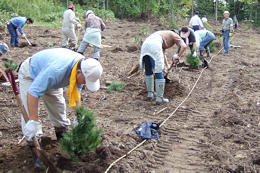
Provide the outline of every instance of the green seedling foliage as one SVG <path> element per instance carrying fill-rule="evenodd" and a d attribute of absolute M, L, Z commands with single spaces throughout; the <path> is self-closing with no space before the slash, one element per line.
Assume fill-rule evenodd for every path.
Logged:
<path fill-rule="evenodd" d="M 61 146 L 61 150 L 66 152 L 75 158 L 82 159 L 82 156 L 87 153 L 92 152 L 100 143 L 100 137 L 102 130 L 101 128 L 97 128 L 96 125 L 96 117 L 93 112 L 90 111 L 83 106 L 77 107 L 76 108 L 76 118 L 78 122 L 78 126 L 72 126 L 72 128 L 68 131 L 63 133 L 63 137 L 60 142 Z"/>
<path fill-rule="evenodd" d="M 210 52 L 215 52 L 216 50 L 216 43 L 212 42 L 211 42 L 209 46 L 210 50 Z"/>
<path fill-rule="evenodd" d="M 113 91 L 120 91 L 127 85 L 123 82 L 113 82 L 108 86 L 107 91 L 115 90 Z"/>
<path fill-rule="evenodd" d="M 9 61 L 4 61 L 4 64 L 6 68 L 12 68 L 13 72 L 14 71 L 18 68 L 19 65 L 15 64 L 13 64 L 13 60 L 11 59 L 7 60 Z"/>
<path fill-rule="evenodd" d="M 192 52 L 190 55 L 189 53 L 186 60 L 190 65 L 190 66 L 194 68 L 199 66 L 201 63 L 201 59 L 200 61 L 199 57 L 193 57 L 192 55 L 195 50 L 193 47 Z"/>

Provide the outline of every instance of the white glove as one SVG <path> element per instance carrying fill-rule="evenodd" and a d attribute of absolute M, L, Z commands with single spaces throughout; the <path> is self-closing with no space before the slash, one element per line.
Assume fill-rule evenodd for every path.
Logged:
<path fill-rule="evenodd" d="M 73 122 L 74 127 L 78 126 L 78 124 L 77 117 L 75 115 Z"/>
<path fill-rule="evenodd" d="M 192 56 L 194 57 L 197 57 L 197 54 L 195 50 Z"/>
<path fill-rule="evenodd" d="M 27 141 L 30 141 L 36 134 L 39 127 L 41 123 L 39 122 L 37 122 L 33 120 L 29 120 L 25 125 L 24 128 L 24 132 L 23 130 L 24 136 L 25 136 Z"/>
<path fill-rule="evenodd" d="M 26 35 L 24 34 L 22 34 L 22 37 L 26 38 Z"/>
<path fill-rule="evenodd" d="M 169 63 L 166 67 L 165 65 L 165 70 L 167 73 L 168 69 L 170 69 L 170 66 Z"/>
<path fill-rule="evenodd" d="M 178 55 L 179 54 L 174 54 L 173 57 L 173 61 L 174 63 L 178 63 L 180 58 Z"/>
<path fill-rule="evenodd" d="M 79 29 L 82 25 L 81 24 L 77 24 L 77 26 Z"/>

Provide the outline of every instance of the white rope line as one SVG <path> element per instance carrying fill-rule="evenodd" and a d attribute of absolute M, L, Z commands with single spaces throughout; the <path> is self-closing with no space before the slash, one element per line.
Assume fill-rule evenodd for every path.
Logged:
<path fill-rule="evenodd" d="M 199 76 L 191 90 L 184 100 L 181 102 L 179 106 L 175 108 L 175 110 L 162 122 L 164 123 L 161 123 L 159 127 L 160 127 L 171 117 L 188 98 L 189 97 L 196 86 L 198 82 L 204 71 L 207 67 L 206 67 L 204 68 L 203 68 Z M 109 173 L 108 172 L 113 165 L 128 155 L 137 148 L 147 141 L 147 139 L 144 140 L 131 150 L 126 154 L 122 156 L 116 160 L 111 164 L 110 165 L 105 172 L 105 173 Z M 214 57 L 220 53 L 223 49 L 225 47 L 222 47 L 222 48 L 216 55 L 212 56 L 209 62 L 209 64 L 210 64 Z M 234 37 L 230 40 L 231 41 Z M 165 109 L 164 107 L 163 109 Z"/>

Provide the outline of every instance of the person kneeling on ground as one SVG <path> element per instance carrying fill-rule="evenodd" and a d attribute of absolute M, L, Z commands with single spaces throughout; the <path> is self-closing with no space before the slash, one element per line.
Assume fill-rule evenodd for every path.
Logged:
<path fill-rule="evenodd" d="M 155 82 L 156 86 L 156 104 L 165 103 L 169 102 L 168 99 L 167 99 L 163 97 L 165 85 L 165 80 L 163 74 L 164 65 L 169 68 L 169 67 L 165 53 L 165 50 L 175 45 L 180 46 L 180 50 L 178 54 L 174 54 L 172 58 L 173 62 L 178 62 L 180 58 L 186 47 L 186 45 L 182 39 L 181 40 L 180 36 L 173 31 L 167 30 L 161 30 L 163 31 L 158 31 L 150 35 L 143 43 L 141 48 L 140 63 L 139 61 L 142 72 L 145 68 L 145 77 L 146 85 L 148 92 L 148 98 L 151 99 L 155 96 L 154 91 L 154 80 L 153 71 L 155 72 L 155 76 L 156 78 Z"/>
<path fill-rule="evenodd" d="M 33 151 L 33 142 L 34 135 L 38 140 L 42 135 L 42 124 L 38 115 L 40 99 L 42 99 L 47 111 L 51 124 L 55 129 L 57 140 L 61 138 L 63 133 L 70 125 L 70 121 L 66 115 L 66 107 L 65 100 L 63 96 L 63 87 L 70 86 L 67 93 L 69 96 L 69 105 L 73 107 L 81 105 L 80 92 L 84 84 L 86 84 L 87 89 L 93 92 L 99 90 L 100 86 L 99 79 L 103 71 L 100 63 L 92 58 L 86 58 L 80 54 L 71 50 L 62 48 L 54 48 L 52 49 L 46 49 L 41 51 L 26 59 L 21 65 L 18 74 L 21 98 L 24 106 L 29 117 L 29 120 L 26 124 L 22 115 L 21 118 L 22 131 L 30 147 L 31 151 Z M 32 153 L 35 167 L 44 167 L 39 159 Z"/>
<path fill-rule="evenodd" d="M 199 48 L 200 54 L 199 56 L 202 61 L 202 67 L 204 68 L 208 66 L 208 62 L 204 57 L 203 59 L 204 49 L 205 48 L 207 55 L 207 57 L 210 57 L 210 50 L 209 46 L 212 41 L 214 40 L 215 36 L 211 31 L 205 30 L 198 30 L 196 31 L 195 32 L 195 33 L 199 41 Z"/>
<path fill-rule="evenodd" d="M 9 50 L 8 46 L 4 43 L 0 43 L 0 58 L 2 55 L 5 56 L 7 51 Z M 0 69 L 0 78 L 4 80 L 4 81 L 8 81 L 6 75 L 5 77 L 5 73 Z"/>

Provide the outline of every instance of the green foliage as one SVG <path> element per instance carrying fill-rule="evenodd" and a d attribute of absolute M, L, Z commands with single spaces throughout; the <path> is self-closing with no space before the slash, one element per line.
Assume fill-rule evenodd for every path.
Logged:
<path fill-rule="evenodd" d="M 18 68 L 19 65 L 15 64 L 13 64 L 13 60 L 11 59 L 7 60 L 9 61 L 4 61 L 4 64 L 6 68 L 12 68 L 13 72 L 14 71 Z"/>
<path fill-rule="evenodd" d="M 172 20 L 170 22 L 170 27 L 169 25 L 170 28 L 168 29 L 178 29 L 179 28 L 177 22 Z"/>
<path fill-rule="evenodd" d="M 63 133 L 63 137 L 60 142 L 61 146 L 61 150 L 66 152 L 72 156 L 81 159 L 84 154 L 93 151 L 100 143 L 100 135 L 102 131 L 103 130 L 99 128 L 96 128 L 96 117 L 93 112 L 91 112 L 83 106 L 79 107 L 76 107 L 76 113 L 77 111 L 76 117 L 78 124 L 76 127 L 74 126 L 68 131 Z"/>
<path fill-rule="evenodd" d="M 141 31 L 140 32 L 145 35 L 148 35 L 149 33 L 149 29 L 150 25 L 148 25 L 145 27 L 142 26 L 144 25 L 140 25 Z"/>
<path fill-rule="evenodd" d="M 139 32 L 137 32 L 137 36 L 134 36 L 135 42 L 136 43 L 140 43 L 138 42 L 142 41 L 142 38 L 139 37 Z"/>
<path fill-rule="evenodd" d="M 193 57 L 192 55 L 195 50 L 193 47 L 192 52 L 190 55 L 189 53 L 186 60 L 190 65 L 190 66 L 194 68 L 199 66 L 201 63 L 201 59 L 200 61 L 199 57 Z"/>
<path fill-rule="evenodd" d="M 123 82 L 113 82 L 108 86 L 107 91 L 115 90 L 113 91 L 120 91 L 127 85 Z"/>
<path fill-rule="evenodd" d="M 47 45 L 51 47 L 54 46 L 54 42 L 48 42 Z"/>
<path fill-rule="evenodd" d="M 215 52 L 216 50 L 216 43 L 212 42 L 211 42 L 209 46 L 210 50 L 210 52 Z"/>

